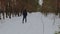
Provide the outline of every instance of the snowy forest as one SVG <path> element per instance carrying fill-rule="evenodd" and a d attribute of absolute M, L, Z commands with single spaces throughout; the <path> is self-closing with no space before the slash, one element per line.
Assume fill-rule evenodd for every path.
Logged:
<path fill-rule="evenodd" d="M 4 16 L 4 13 L 6 13 L 6 18 L 8 14 L 10 19 L 11 18 L 11 14 L 13 14 L 17 15 L 18 13 L 18 17 L 20 12 L 21 14 L 21 12 L 24 8 L 25 6 L 27 10 L 27 11 L 32 12 L 33 11 L 37 11 L 37 7 L 39 6 L 38 1 L 39 0 L 0 0 L 0 13 L 2 13 L 3 15 L 3 19 L 5 19 Z M 0 17 L 0 19 L 1 19 L 1 18 Z"/>
<path fill-rule="evenodd" d="M 0 0 L 0 34 L 60 34 L 60 0 Z M 21 22 L 24 21 L 24 18 L 26 22 Z M 27 12 L 24 12 L 24 11 L 27 11 Z M 26 15 L 28 15 L 26 16 Z M 26 13 L 27 13 L 27 14 Z M 25 15 L 26 14 L 26 15 Z"/>

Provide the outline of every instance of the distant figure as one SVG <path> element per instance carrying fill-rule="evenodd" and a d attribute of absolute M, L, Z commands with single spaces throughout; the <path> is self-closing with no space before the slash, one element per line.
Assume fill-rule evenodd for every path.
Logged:
<path fill-rule="evenodd" d="M 22 15 L 23 13 L 23 18 L 22 23 L 24 23 L 24 18 L 26 23 L 27 21 L 27 11 L 25 10 L 27 9 L 23 10 Z"/>

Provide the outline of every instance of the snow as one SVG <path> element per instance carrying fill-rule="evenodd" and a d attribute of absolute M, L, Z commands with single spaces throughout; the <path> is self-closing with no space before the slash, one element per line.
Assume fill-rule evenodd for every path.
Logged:
<path fill-rule="evenodd" d="M 22 16 L 18 17 L 12 17 L 12 19 L 6 18 L 5 20 L 1 19 L 3 20 L 0 20 L 0 34 L 43 34 L 44 31 L 44 33 L 45 34 L 54 34 L 55 31 L 58 30 L 58 26 L 60 23 L 59 24 L 60 20 L 57 15 L 56 17 L 54 14 L 48 14 L 48 16 L 47 17 L 42 14 L 43 13 L 37 12 L 35 13 L 28 13 L 27 19 L 27 23 L 24 23 L 23 25 L 22 20 Z M 53 26 L 54 19 L 55 17 L 55 24 Z M 43 26 L 43 24 L 44 24 L 44 25 Z M 43 29 L 44 27 L 44 30 Z"/>

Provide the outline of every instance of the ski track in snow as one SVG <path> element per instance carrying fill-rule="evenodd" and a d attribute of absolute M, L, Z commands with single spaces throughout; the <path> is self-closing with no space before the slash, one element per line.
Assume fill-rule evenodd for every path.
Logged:
<path fill-rule="evenodd" d="M 54 18 L 53 14 L 48 15 L 48 17 L 45 17 L 42 13 L 38 12 L 37 13 L 33 13 L 29 14 L 29 12 L 27 18 L 27 23 L 24 23 L 23 25 L 22 20 L 22 16 L 18 17 L 12 17 L 12 19 L 10 19 L 6 18 L 5 20 L 1 19 L 3 20 L 0 20 L 0 34 L 43 34 L 43 22 L 44 24 L 44 34 L 54 34 L 55 30 L 58 30 L 57 24 L 58 25 L 60 21 L 59 22 L 60 19 L 58 18 L 56 18 L 55 23 L 55 25 L 53 25 L 54 20 L 53 16 Z"/>

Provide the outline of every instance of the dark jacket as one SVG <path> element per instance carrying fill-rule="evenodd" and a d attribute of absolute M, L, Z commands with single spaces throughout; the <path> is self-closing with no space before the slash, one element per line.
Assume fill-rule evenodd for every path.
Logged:
<path fill-rule="evenodd" d="M 23 16 L 26 17 L 27 15 L 27 13 L 26 8 L 23 12 Z"/>

